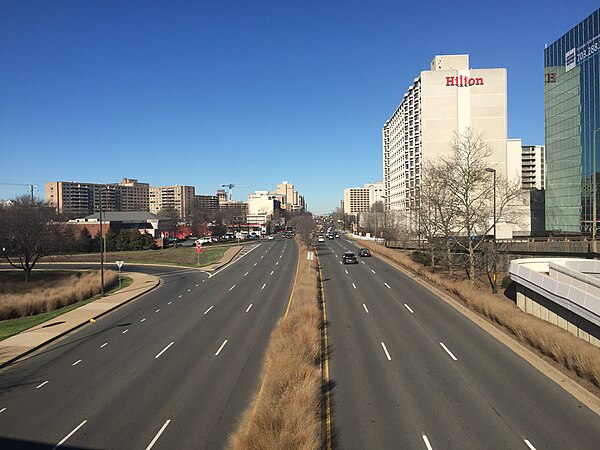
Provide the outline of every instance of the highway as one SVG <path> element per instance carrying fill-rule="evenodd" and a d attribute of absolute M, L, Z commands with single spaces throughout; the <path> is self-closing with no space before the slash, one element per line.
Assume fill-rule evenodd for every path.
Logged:
<path fill-rule="evenodd" d="M 225 447 L 228 438 L 259 387 L 261 367 L 271 332 L 284 313 L 290 296 L 298 259 L 297 245 L 292 239 L 264 240 L 249 249 L 231 265 L 210 276 L 206 273 L 188 269 L 128 266 L 128 270 L 142 270 L 159 275 L 163 281 L 158 288 L 61 340 L 0 371 L 0 448 L 66 448 L 89 449 L 216 449 Z"/>
<path fill-rule="evenodd" d="M 344 251 L 358 251 L 355 244 L 343 238 L 317 244 L 322 270 L 328 325 L 332 431 L 333 448 L 348 449 L 564 449 L 598 449 L 600 444 L 600 418 L 552 381 L 437 296 L 377 257 L 359 258 L 358 265 L 343 265 L 340 260 Z"/>

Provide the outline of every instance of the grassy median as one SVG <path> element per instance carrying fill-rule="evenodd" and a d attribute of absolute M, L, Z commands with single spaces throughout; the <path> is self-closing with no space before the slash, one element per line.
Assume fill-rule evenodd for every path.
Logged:
<path fill-rule="evenodd" d="M 508 331 L 520 341 L 538 350 L 544 355 L 552 359 L 578 376 L 600 388 L 600 349 L 578 338 L 567 331 L 561 328 L 523 312 L 511 301 L 493 294 L 474 289 L 468 282 L 450 281 L 437 274 L 431 272 L 425 267 L 414 261 L 407 255 L 368 241 L 361 241 L 360 246 L 369 248 L 374 252 L 386 257 L 419 276 L 451 294 L 471 309 L 483 315 L 501 326 Z"/>
<path fill-rule="evenodd" d="M 321 447 L 321 428 L 320 411 L 321 403 L 320 340 L 321 314 L 318 307 L 316 262 L 300 258 L 294 291 L 289 302 L 289 309 L 272 334 L 264 364 L 261 388 L 248 409 L 243 415 L 237 430 L 230 439 L 229 446 L 233 450 L 252 449 L 274 450 L 279 449 L 292 449 L 315 450 Z M 306 255 L 307 248 L 297 239 L 300 249 L 300 255 Z"/>

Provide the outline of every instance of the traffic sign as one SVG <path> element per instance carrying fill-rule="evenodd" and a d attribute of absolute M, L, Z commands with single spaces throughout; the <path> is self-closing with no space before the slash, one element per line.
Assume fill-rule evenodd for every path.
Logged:
<path fill-rule="evenodd" d="M 202 253 L 202 245 L 201 243 L 197 243 L 196 246 L 196 253 Z"/>
<path fill-rule="evenodd" d="M 117 265 L 120 270 L 122 266 L 123 266 L 124 262 L 125 261 L 116 261 L 116 265 Z"/>
<path fill-rule="evenodd" d="M 314 258 L 314 252 L 309 251 L 308 253 L 307 251 L 307 260 L 312 261 Z"/>

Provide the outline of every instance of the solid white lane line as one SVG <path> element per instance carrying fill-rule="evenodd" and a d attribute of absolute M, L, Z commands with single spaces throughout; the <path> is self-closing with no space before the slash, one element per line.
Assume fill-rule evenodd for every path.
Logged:
<path fill-rule="evenodd" d="M 1 410 L 0 408 L 0 413 L 4 412 L 7 408 L 2 408 Z"/>
<path fill-rule="evenodd" d="M 109 344 L 107 343 L 105 343 L 101 345 L 100 348 L 102 348 L 106 346 L 107 345 Z"/>
<path fill-rule="evenodd" d="M 170 419 L 165 422 L 165 423 L 158 432 L 150 443 L 146 448 L 145 450 L 149 450 L 152 448 L 159 438 L 169 424 L 171 420 Z"/>
<path fill-rule="evenodd" d="M 168 302 L 168 305 L 171 305 L 172 303 L 173 302 Z"/>
<path fill-rule="evenodd" d="M 144 318 L 140 320 L 140 323 L 144 322 L 146 319 L 147 318 Z"/>
<path fill-rule="evenodd" d="M 381 342 L 381 344 L 387 357 L 387 359 L 391 361 L 391 357 L 384 343 L 385 342 Z"/>
<path fill-rule="evenodd" d="M 356 288 L 356 286 L 353 282 L 352 285 L 355 290 Z"/>
<path fill-rule="evenodd" d="M 524 441 L 526 444 L 530 449 L 531 450 L 536 450 L 536 448 L 532 445 L 530 441 L 526 439 L 524 439 Z"/>
<path fill-rule="evenodd" d="M 230 291 L 234 289 L 236 285 L 234 285 L 228 290 Z"/>
<path fill-rule="evenodd" d="M 371 270 L 371 271 L 374 275 L 376 272 L 372 269 Z"/>
<path fill-rule="evenodd" d="M 204 312 L 204 316 L 205 315 L 214 307 L 214 305 L 210 307 Z"/>
<path fill-rule="evenodd" d="M 414 311 L 406 304 L 403 305 L 412 313 L 414 313 Z"/>
<path fill-rule="evenodd" d="M 251 303 L 246 310 L 245 312 L 247 313 L 250 309 L 251 309 L 252 305 Z"/>
<path fill-rule="evenodd" d="M 391 287 L 386 283 L 383 284 L 389 289 L 391 289 Z"/>
<path fill-rule="evenodd" d="M 422 436 L 425 444 L 428 450 L 433 450 L 431 445 L 426 435 L 424 435 Z"/>
<path fill-rule="evenodd" d="M 73 363 L 72 366 L 76 366 L 78 364 L 82 361 L 80 358 L 79 360 Z"/>
<path fill-rule="evenodd" d="M 221 351 L 224 347 L 228 341 L 229 340 L 225 340 L 215 354 L 215 356 L 218 356 Z"/>
<path fill-rule="evenodd" d="M 445 343 L 440 342 L 440 344 L 444 349 L 450 356 L 454 361 L 457 361 L 457 359 L 448 348 L 443 344 Z"/>
<path fill-rule="evenodd" d="M 130 330 L 127 329 L 123 331 L 122 334 L 124 334 L 128 332 Z"/>
<path fill-rule="evenodd" d="M 46 381 L 37 386 L 36 389 L 39 389 L 40 388 L 49 382 L 49 380 Z"/>
<path fill-rule="evenodd" d="M 265 286 L 266 288 L 266 283 L 262 285 L 261 290 L 264 290 Z"/>
<path fill-rule="evenodd" d="M 88 421 L 86 420 L 85 420 L 81 423 L 64 438 L 55 446 L 51 449 L 54 450 L 58 448 L 63 444 L 74 434 Z"/>
<path fill-rule="evenodd" d="M 174 344 L 174 342 L 169 343 L 164 349 L 155 356 L 155 359 L 159 358 L 162 354 Z"/>
<path fill-rule="evenodd" d="M 370 313 L 369 312 L 365 304 L 363 302 L 363 306 L 366 312 L 366 313 Z"/>
<path fill-rule="evenodd" d="M 245 278 L 247 276 L 249 272 L 246 272 L 244 275 Z"/>

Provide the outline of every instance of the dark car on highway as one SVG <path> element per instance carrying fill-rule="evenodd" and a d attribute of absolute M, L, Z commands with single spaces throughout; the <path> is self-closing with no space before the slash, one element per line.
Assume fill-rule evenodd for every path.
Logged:
<path fill-rule="evenodd" d="M 363 248 L 359 249 L 359 256 L 364 257 L 370 257 L 371 255 L 370 250 L 366 248 Z"/>
<path fill-rule="evenodd" d="M 343 263 L 346 264 L 357 264 L 358 262 L 357 258 L 355 253 L 351 252 L 345 252 L 342 257 Z"/>

